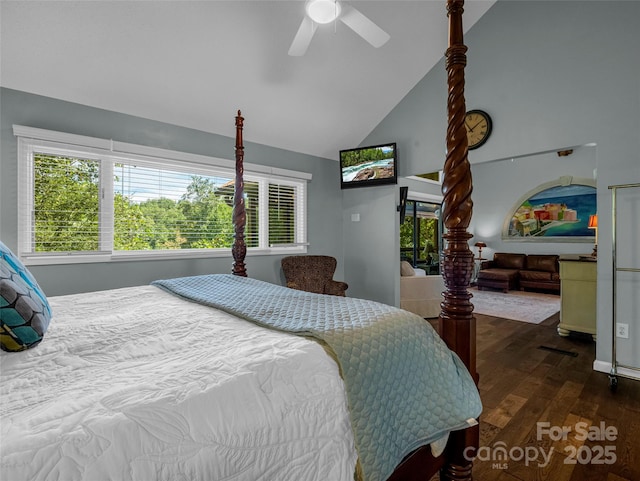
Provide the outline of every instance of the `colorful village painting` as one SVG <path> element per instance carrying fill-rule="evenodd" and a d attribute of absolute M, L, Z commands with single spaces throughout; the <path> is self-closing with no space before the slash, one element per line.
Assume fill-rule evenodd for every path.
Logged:
<path fill-rule="evenodd" d="M 596 187 L 584 185 L 572 184 L 571 185 L 551 187 L 536 193 L 520 205 L 510 219 L 506 237 L 510 239 L 521 238 L 543 239 L 547 241 L 555 239 L 570 238 L 575 240 L 579 237 L 595 237 L 595 231 L 588 228 L 589 216 L 596 213 L 597 206 Z"/>

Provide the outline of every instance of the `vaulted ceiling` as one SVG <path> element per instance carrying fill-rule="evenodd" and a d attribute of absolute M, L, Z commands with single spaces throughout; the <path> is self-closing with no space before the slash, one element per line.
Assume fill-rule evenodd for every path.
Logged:
<path fill-rule="evenodd" d="M 246 115 L 245 140 L 327 158 L 337 158 L 338 150 L 356 146 L 442 57 L 447 46 L 447 23 L 445 1 L 425 0 L 353 1 L 349 3 L 390 34 L 390 40 L 377 50 L 340 21 L 318 27 L 305 56 L 293 57 L 287 53 L 304 15 L 304 1 L 185 1 L 23 1 L 1 0 L 1 45 L 0 84 L 11 88 L 228 136 L 234 135 L 233 118 L 238 108 Z M 464 23 L 467 30 L 490 8 L 494 1 L 466 0 Z"/>

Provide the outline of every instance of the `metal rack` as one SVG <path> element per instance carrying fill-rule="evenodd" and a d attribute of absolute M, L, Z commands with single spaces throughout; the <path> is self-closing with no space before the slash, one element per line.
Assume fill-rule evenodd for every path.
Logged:
<path fill-rule="evenodd" d="M 617 372 L 618 367 L 636 371 L 640 371 L 640 367 L 618 364 L 616 354 L 616 342 L 617 334 L 616 330 L 617 322 L 617 309 L 616 305 L 617 293 L 617 272 L 640 272 L 640 268 L 624 267 L 618 267 L 617 262 L 617 233 L 616 202 L 617 192 L 619 189 L 634 188 L 640 188 L 640 183 L 612 185 L 607 187 L 612 191 L 612 287 L 612 355 L 611 370 L 609 376 L 609 386 L 612 391 L 615 391 L 618 383 L 617 376 L 627 377 L 631 377 Z"/>

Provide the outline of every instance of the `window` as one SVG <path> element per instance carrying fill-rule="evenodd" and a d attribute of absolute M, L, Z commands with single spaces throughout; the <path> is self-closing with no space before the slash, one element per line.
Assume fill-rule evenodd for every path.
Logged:
<path fill-rule="evenodd" d="M 429 180 L 438 183 L 442 183 L 443 172 L 441 171 L 435 171 L 437 172 L 433 172 L 421 174 L 417 174 L 417 177 L 423 179 Z"/>
<path fill-rule="evenodd" d="M 30 263 L 81 262 L 183 256 L 228 255 L 234 240 L 232 217 L 235 182 L 235 163 L 231 161 L 36 129 L 14 126 L 14 133 L 19 137 L 19 250 L 21 257 Z M 305 252 L 306 238 L 305 206 L 307 174 L 245 163 L 244 180 L 244 201 L 246 212 L 245 242 L 249 253 Z"/>
<path fill-rule="evenodd" d="M 443 176 L 444 172 L 442 170 L 438 171 L 414 175 L 407 177 L 411 179 L 425 182 L 438 184 L 442 184 L 444 175 Z"/>
<path fill-rule="evenodd" d="M 439 217 L 441 205 L 433 203 L 414 200 L 407 200 L 405 221 L 400 227 L 400 237 L 401 259 L 410 262 L 413 266 L 425 269 L 428 274 L 438 274 L 440 270 L 440 255 L 442 248 L 442 225 Z"/>

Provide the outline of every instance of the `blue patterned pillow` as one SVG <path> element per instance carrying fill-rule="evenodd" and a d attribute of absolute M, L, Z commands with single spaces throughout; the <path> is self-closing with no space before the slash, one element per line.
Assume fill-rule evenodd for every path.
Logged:
<path fill-rule="evenodd" d="M 51 310 L 45 295 L 33 276 L 17 257 L 0 240 L 0 349 L 12 352 L 21 351 L 35 346 L 42 340 L 51 320 Z"/>

